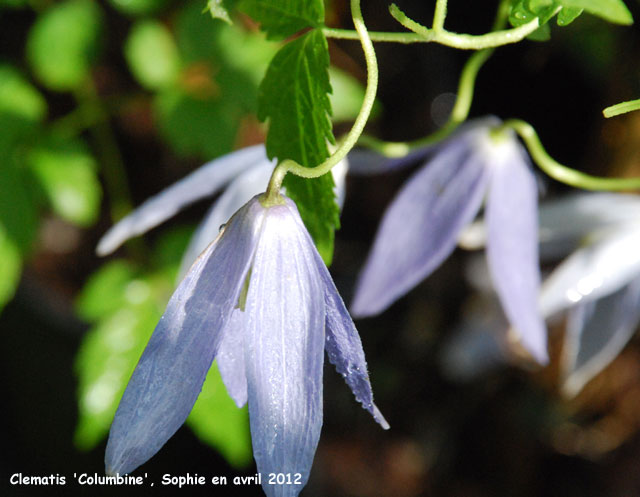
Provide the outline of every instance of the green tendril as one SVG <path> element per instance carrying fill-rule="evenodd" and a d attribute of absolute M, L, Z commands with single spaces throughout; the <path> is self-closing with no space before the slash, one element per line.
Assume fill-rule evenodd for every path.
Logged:
<path fill-rule="evenodd" d="M 439 129 L 425 138 L 410 142 L 386 142 L 367 135 L 362 135 L 358 143 L 389 158 L 396 158 L 405 156 L 413 149 L 429 146 L 446 138 L 462 123 L 468 118 L 473 99 L 476 80 L 480 70 L 493 53 L 494 47 L 475 52 L 466 62 L 461 72 L 454 106 L 447 122 Z M 509 0 L 502 0 L 499 7 L 491 30 L 500 30 L 506 23 L 509 7 Z"/>
<path fill-rule="evenodd" d="M 606 178 L 589 175 L 575 170 L 559 163 L 548 154 L 541 142 L 534 128 L 527 122 L 517 119 L 511 119 L 504 122 L 503 127 L 513 129 L 520 136 L 527 147 L 531 156 L 538 166 L 548 175 L 556 180 L 571 186 L 587 190 L 602 190 L 615 191 L 640 189 L 640 178 Z"/>
<path fill-rule="evenodd" d="M 623 114 L 634 111 L 640 110 L 640 99 L 636 100 L 624 102 L 608 107 L 603 110 L 603 114 L 605 118 L 608 118 Z"/>
<path fill-rule="evenodd" d="M 414 21 L 407 16 L 394 4 L 389 7 L 390 13 L 396 21 L 412 32 L 408 33 L 380 32 L 370 32 L 369 35 L 372 41 L 379 42 L 390 42 L 406 44 L 415 43 L 435 43 L 454 48 L 466 50 L 481 50 L 515 43 L 520 41 L 535 31 L 540 25 L 539 18 L 535 18 L 523 25 L 509 29 L 494 30 L 482 35 L 473 35 L 456 33 L 445 30 L 443 26 L 446 13 L 446 2 L 440 0 L 436 6 L 436 12 L 434 16 L 434 27 L 430 29 Z M 349 39 L 354 40 L 359 39 L 358 33 L 350 30 L 331 28 L 323 28 L 323 33 L 328 37 L 338 39 Z"/>

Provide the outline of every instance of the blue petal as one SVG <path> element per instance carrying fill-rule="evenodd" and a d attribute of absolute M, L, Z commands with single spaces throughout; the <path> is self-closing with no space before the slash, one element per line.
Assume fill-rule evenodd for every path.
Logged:
<path fill-rule="evenodd" d="M 238 407 L 243 407 L 247 401 L 247 384 L 244 359 L 244 339 L 246 324 L 246 313 L 235 308 L 223 332 L 223 337 L 217 354 L 216 359 L 221 376 L 229 394 Z"/>
<path fill-rule="evenodd" d="M 179 274 L 183 275 L 198 256 L 217 236 L 222 225 L 241 207 L 250 199 L 264 190 L 273 169 L 273 165 L 265 156 L 234 179 L 227 188 L 214 203 L 194 234 L 182 258 Z"/>
<path fill-rule="evenodd" d="M 263 191 L 267 184 L 273 170 L 273 164 L 265 158 L 260 161 L 234 179 L 213 205 L 194 234 L 184 255 L 181 262 L 180 276 L 184 275 L 190 266 L 197 257 L 217 235 L 222 224 L 249 199 Z M 335 185 L 335 192 L 338 204 L 342 208 L 345 195 L 345 177 L 347 169 L 347 161 L 343 160 L 332 169 Z"/>
<path fill-rule="evenodd" d="M 585 384 L 606 367 L 621 351 L 633 335 L 640 320 L 640 279 L 637 278 L 627 286 L 601 299 L 576 305 L 570 311 L 564 349 L 563 373 L 565 377 L 563 388 L 564 393 L 569 396 L 574 396 L 583 388 Z"/>
<path fill-rule="evenodd" d="M 172 297 L 143 354 L 129 382 L 117 411 L 110 431 L 105 460 L 107 473 L 128 473 L 153 456 L 184 422 L 195 402 L 219 346 L 224 328 L 238 299 L 256 244 L 263 210 L 255 199 L 242 209 L 230 220 L 226 230 L 199 258 Z"/>
<path fill-rule="evenodd" d="M 325 347 L 329 360 L 343 377 L 356 398 L 384 429 L 389 429 L 389 425 L 373 401 L 373 395 L 362 345 L 358 332 L 348 312 L 322 259 L 317 255 L 316 264 L 324 283 L 324 296 L 326 307 L 326 334 Z"/>
<path fill-rule="evenodd" d="M 315 249 L 308 235 L 295 220 L 300 218 L 292 202 L 287 199 L 287 204 L 268 208 L 252 268 L 246 304 L 247 324 L 245 343 L 250 421 L 254 454 L 265 492 L 270 497 L 296 497 L 307 480 L 317 445 L 322 423 L 322 380 L 324 337 L 324 302 L 322 281 L 315 264 Z M 268 473 L 289 474 L 302 484 L 268 485 Z"/>
<path fill-rule="evenodd" d="M 352 309 L 354 316 L 367 316 L 379 313 L 425 278 L 442 263 L 455 248 L 457 236 L 462 227 L 472 220 L 481 206 L 488 176 L 485 164 L 474 152 L 473 147 L 479 132 L 486 134 L 486 130 L 474 129 L 449 142 L 426 166 L 411 178 L 386 211 L 372 249 L 358 283 Z"/>
<path fill-rule="evenodd" d="M 198 200 L 210 196 L 236 176 L 254 164 L 262 160 L 267 160 L 264 145 L 257 145 L 237 151 L 214 160 L 206 164 L 176 183 L 146 201 L 139 207 L 112 227 L 101 239 L 96 249 L 97 255 L 107 255 L 115 250 L 128 239 L 141 234 L 158 225 L 174 215 L 183 208 Z M 250 200 L 248 196 L 245 201 Z"/>
<path fill-rule="evenodd" d="M 487 254 L 490 272 L 497 292 L 507 317 L 522 341 L 523 345 L 539 363 L 548 362 L 546 331 L 543 319 L 538 309 L 538 299 L 540 279 L 538 248 L 537 188 L 534 175 L 531 171 L 524 151 L 514 137 L 488 146 L 486 160 L 491 161 L 491 180 L 486 208 L 487 229 L 488 233 Z"/>

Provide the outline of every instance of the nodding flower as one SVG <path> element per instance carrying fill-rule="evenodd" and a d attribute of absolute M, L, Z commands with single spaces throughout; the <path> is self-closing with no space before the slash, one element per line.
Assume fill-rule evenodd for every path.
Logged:
<path fill-rule="evenodd" d="M 267 205 L 262 195 L 257 195 L 237 211 L 193 264 L 171 298 L 134 371 L 119 405 L 110 430 L 105 459 L 107 473 L 129 473 L 153 456 L 185 421 L 197 398 L 212 362 L 216 359 L 227 390 L 238 406 L 248 405 L 254 455 L 265 493 L 270 497 L 296 497 L 307 481 L 319 438 L 323 418 L 322 383 L 324 352 L 363 406 L 384 429 L 390 427 L 374 403 L 361 341 L 351 318 L 291 199 L 281 195 L 279 203 Z M 138 229 L 130 227 L 159 220 L 148 213 L 155 199 L 142 206 L 144 221 L 137 221 L 135 212 L 125 230 L 130 233 Z M 174 187 L 177 198 L 156 204 L 166 213 L 184 204 L 185 190 Z M 266 477 L 267 473 L 286 473 L 300 475 L 289 483 L 271 485 Z"/>
<path fill-rule="evenodd" d="M 574 396 L 618 355 L 633 335 L 640 322 L 640 224 L 640 196 L 612 193 L 581 193 L 546 203 L 541 209 L 541 232 L 544 236 L 543 242 L 552 247 L 577 246 L 574 251 L 557 266 L 542 284 L 540 300 L 541 313 L 549 319 L 566 310 L 568 317 L 561 367 L 563 393 L 568 396 Z"/>
<path fill-rule="evenodd" d="M 537 186 L 526 152 L 512 131 L 499 129 L 500 120 L 489 118 L 465 126 L 442 144 L 430 150 L 430 158 L 406 183 L 385 212 L 371 251 L 360 275 L 351 309 L 353 315 L 363 317 L 380 313 L 433 272 L 455 249 L 461 230 L 470 224 L 484 204 L 488 234 L 486 251 L 491 277 L 504 311 L 514 331 L 533 358 L 543 364 L 548 361 L 546 328 L 538 307 L 540 277 L 538 249 Z"/>

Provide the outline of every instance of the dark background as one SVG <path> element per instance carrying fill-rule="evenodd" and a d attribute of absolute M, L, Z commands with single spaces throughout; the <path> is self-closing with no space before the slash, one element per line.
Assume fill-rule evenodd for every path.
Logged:
<path fill-rule="evenodd" d="M 557 361 L 563 328 L 551 328 L 552 365 L 539 372 L 504 365 L 458 383 L 446 377 L 440 365 L 444 344 L 466 311 L 464 304 L 473 292 L 463 274 L 468 255 L 458 250 L 438 271 L 379 317 L 356 322 L 362 337 L 378 406 L 393 428 L 384 433 L 359 406 L 330 364 L 325 368 L 325 424 L 309 482 L 302 495 L 342 497 L 487 496 L 640 496 L 640 343 L 635 338 L 616 361 L 574 401 L 564 400 L 558 392 Z M 82 233 L 77 250 L 63 256 L 37 251 L 26 267 L 15 298 L 0 315 L 0 381 L 3 421 L 0 427 L 0 462 L 2 495 L 205 495 L 262 495 L 258 487 L 159 488 L 161 474 L 253 475 L 255 467 L 239 473 L 184 427 L 136 474 L 148 474 L 155 488 L 78 487 L 73 481 L 73 473 L 103 474 L 104 443 L 91 452 L 79 452 L 71 443 L 77 415 L 74 357 L 87 326 L 74 317 L 72 302 L 87 276 L 102 263 L 93 254 L 93 245 L 110 224 L 106 212 L 98 226 Z M 640 96 L 640 34 L 637 28 L 615 27 L 585 15 L 568 28 L 553 26 L 551 43 L 526 42 L 498 49 L 480 73 L 471 116 L 521 117 L 535 126 L 550 154 L 561 162 L 594 174 L 639 175 L 640 119 L 636 114 L 605 121 L 600 111 L 606 106 Z M 367 130 L 385 140 L 418 139 L 437 128 L 431 115 L 431 103 L 439 94 L 455 91 L 459 72 L 469 53 L 432 45 L 399 46 L 378 44 L 381 112 Z M 411 171 L 374 177 L 350 179 L 331 272 L 347 303 L 383 210 Z M 113 123 L 137 204 L 181 175 L 153 133 L 139 139 L 115 119 Z M 492 23 L 493 2 L 450 1 L 447 28 L 461 32 L 480 33 Z M 1 57 L 19 60 L 24 36 L 34 16 L 30 11 L 8 11 L 0 17 Z M 109 45 L 95 74 L 127 72 L 117 48 L 129 22 L 104 4 L 110 30 Z M 332 62 L 363 79 L 364 67 L 357 42 L 331 41 Z M 378 0 L 363 3 L 364 17 L 371 30 L 396 30 L 385 3 Z M 67 485 L 46 487 L 10 486 L 7 478 L 13 474 L 66 476 Z M 397 1 L 409 17 L 429 23 L 433 2 Z M 349 27 L 348 4 L 335 0 L 331 24 Z M 206 206 L 192 208 L 168 226 L 199 219 Z M 62 112 L 69 104 L 64 96 L 47 94 L 51 107 Z M 565 186 L 543 179 L 549 198 L 569 190 Z M 639 2 L 627 1 L 635 19 L 640 19 Z"/>

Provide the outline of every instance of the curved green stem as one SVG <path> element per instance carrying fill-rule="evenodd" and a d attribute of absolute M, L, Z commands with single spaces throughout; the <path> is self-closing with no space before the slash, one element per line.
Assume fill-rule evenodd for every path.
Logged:
<path fill-rule="evenodd" d="M 371 40 L 378 42 L 388 42 L 405 44 L 420 43 L 428 42 L 423 37 L 415 33 L 395 32 L 368 32 Z M 335 39 L 360 40 L 359 35 L 356 30 L 322 27 L 323 34 L 327 37 Z"/>
<path fill-rule="evenodd" d="M 437 43 L 451 47 L 460 49 L 479 50 L 519 42 L 538 28 L 540 23 L 537 17 L 525 24 L 514 28 L 494 31 L 481 35 L 476 35 L 460 34 L 447 31 L 443 28 L 434 26 L 434 29 L 429 29 L 414 21 L 407 16 L 393 3 L 390 7 L 390 13 L 401 25 L 413 32 L 423 37 L 425 41 Z"/>
<path fill-rule="evenodd" d="M 640 189 L 640 178 L 608 178 L 593 176 L 574 170 L 555 161 L 547 152 L 541 142 L 534 128 L 527 122 L 517 119 L 511 119 L 504 122 L 504 127 L 514 129 L 522 139 L 526 145 L 532 158 L 545 173 L 556 180 L 571 186 L 588 190 L 605 190 L 614 191 Z"/>
<path fill-rule="evenodd" d="M 375 99 L 378 83 L 378 69 L 375 51 L 364 22 L 360 6 L 360 0 L 351 0 L 351 9 L 354 26 L 360 37 L 361 42 L 367 67 L 367 84 L 362 106 L 352 128 L 333 154 L 327 160 L 315 167 L 309 168 L 288 159 L 277 165 L 272 174 L 266 193 L 264 203 L 268 205 L 281 203 L 279 194 L 284 177 L 289 172 L 305 178 L 315 178 L 324 175 L 343 159 L 356 143 L 362 132 L 371 112 Z"/>
<path fill-rule="evenodd" d="M 640 99 L 636 100 L 624 102 L 608 107 L 603 110 L 603 114 L 605 118 L 608 118 L 638 110 L 640 110 Z"/>
<path fill-rule="evenodd" d="M 444 30 L 444 22 L 446 17 L 447 5 L 447 0 L 437 0 L 436 3 L 433 20 L 432 26 L 432 30 L 436 32 L 440 32 Z"/>

